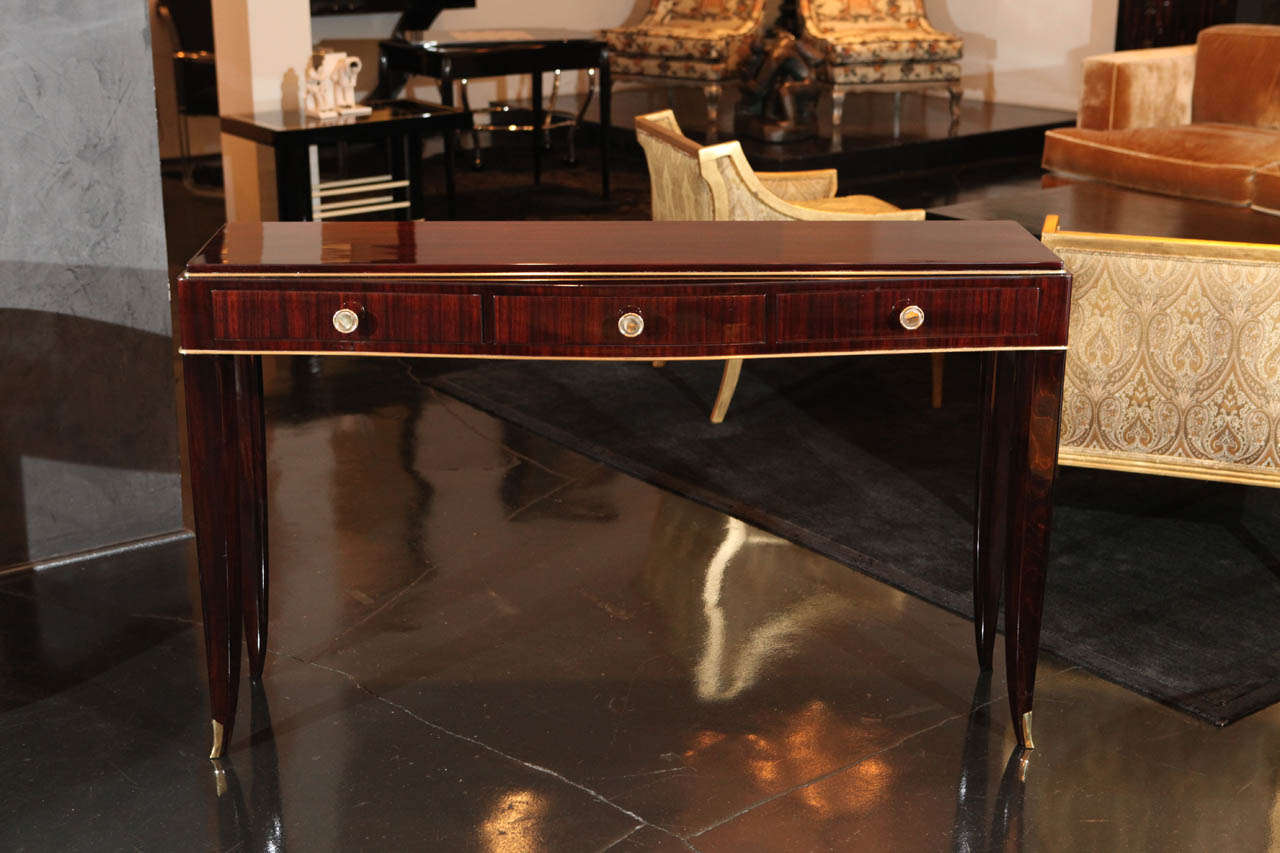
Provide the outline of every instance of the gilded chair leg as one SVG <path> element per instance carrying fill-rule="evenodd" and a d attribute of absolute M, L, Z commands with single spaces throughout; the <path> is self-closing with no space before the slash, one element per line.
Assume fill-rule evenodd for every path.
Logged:
<path fill-rule="evenodd" d="M 665 366 L 666 362 L 665 360 L 654 360 L 652 363 L 655 368 L 661 368 Z"/>
<path fill-rule="evenodd" d="M 949 130 L 949 136 L 954 136 L 958 129 L 960 118 L 960 108 L 963 95 L 963 89 L 958 83 L 948 86 L 950 116 L 951 120 Z"/>
<path fill-rule="evenodd" d="M 945 353 L 931 353 L 931 360 L 932 385 L 931 392 L 931 404 L 933 409 L 941 409 L 943 400 L 943 386 L 945 363 Z"/>
<path fill-rule="evenodd" d="M 722 423 L 725 417 L 738 383 L 743 362 L 743 358 L 731 358 L 726 360 L 719 390 L 710 417 L 711 423 Z"/>
<path fill-rule="evenodd" d="M 718 140 L 719 122 L 719 102 L 722 90 L 721 84 L 716 83 L 704 85 L 704 91 L 706 100 L 707 122 L 705 141 L 709 144 L 714 143 Z"/>

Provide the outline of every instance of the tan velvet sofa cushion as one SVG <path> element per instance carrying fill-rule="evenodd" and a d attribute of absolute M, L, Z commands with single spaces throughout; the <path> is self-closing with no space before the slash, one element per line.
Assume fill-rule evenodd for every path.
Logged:
<path fill-rule="evenodd" d="M 1258 171 L 1254 177 L 1254 192 L 1252 202 L 1252 206 L 1274 213 L 1280 214 L 1280 163 L 1274 163 Z"/>
<path fill-rule="evenodd" d="M 1199 124 L 1172 128 L 1143 128 L 1103 131 L 1067 127 L 1046 132 L 1043 166 L 1051 171 L 1096 179 L 1124 186 L 1179 196 L 1247 206 L 1254 198 L 1254 172 L 1280 161 L 1280 132 L 1222 124 Z"/>
<path fill-rule="evenodd" d="M 1230 123 L 1280 130 L 1280 26 L 1234 24 L 1211 27 L 1201 31 L 1197 41 L 1195 78 L 1192 103 L 1192 121 Z"/>

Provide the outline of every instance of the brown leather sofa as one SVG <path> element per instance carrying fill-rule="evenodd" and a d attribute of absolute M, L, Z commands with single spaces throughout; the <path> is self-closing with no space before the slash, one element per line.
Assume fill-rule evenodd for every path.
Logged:
<path fill-rule="evenodd" d="M 1087 58 L 1077 127 L 1047 131 L 1043 156 L 1043 168 L 1059 176 L 1101 181 L 1154 192 L 1250 207 L 1280 215 L 1280 26 L 1233 24 L 1203 29 L 1195 45 L 1120 52 Z"/>

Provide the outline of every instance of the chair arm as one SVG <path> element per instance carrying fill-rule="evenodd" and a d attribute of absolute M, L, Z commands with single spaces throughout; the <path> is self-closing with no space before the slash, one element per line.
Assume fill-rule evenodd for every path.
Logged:
<path fill-rule="evenodd" d="M 1192 88 L 1194 80 L 1196 45 L 1123 51 L 1089 57 L 1083 62 L 1083 82 L 1077 122 L 1080 128 L 1105 130 L 1146 127 L 1170 127 L 1190 123 Z"/>
<path fill-rule="evenodd" d="M 757 172 L 756 175 L 764 186 L 784 200 L 797 201 L 807 201 L 834 197 L 837 189 L 837 169 L 819 169 L 815 170 L 780 172 Z"/>

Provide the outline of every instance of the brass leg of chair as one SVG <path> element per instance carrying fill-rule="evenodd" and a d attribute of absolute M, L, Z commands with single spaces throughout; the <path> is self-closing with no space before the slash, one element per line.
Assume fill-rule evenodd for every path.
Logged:
<path fill-rule="evenodd" d="M 709 144 L 714 143 L 718 140 L 719 122 L 719 102 L 722 90 L 721 84 L 716 83 L 704 85 L 704 92 L 706 100 L 707 124 L 705 141 Z"/>
<path fill-rule="evenodd" d="M 943 388 L 945 361 L 945 353 L 931 353 L 931 360 L 932 385 L 931 394 L 931 403 L 933 409 L 941 409 L 943 400 Z"/>
<path fill-rule="evenodd" d="M 843 110 L 846 93 L 838 88 L 832 88 L 832 126 L 831 151 L 842 151 L 842 134 Z"/>
<path fill-rule="evenodd" d="M 722 423 L 725 417 L 738 383 L 743 362 L 743 358 L 731 358 L 726 360 L 720 387 L 710 417 L 711 423 Z"/>
<path fill-rule="evenodd" d="M 652 363 L 655 368 L 660 368 L 665 366 L 666 362 L 665 360 L 654 360 Z"/>
<path fill-rule="evenodd" d="M 949 136 L 954 136 L 958 128 L 960 117 L 960 107 L 963 94 L 963 89 L 958 82 L 948 86 L 949 96 L 949 105 L 951 121 L 949 131 Z"/>

